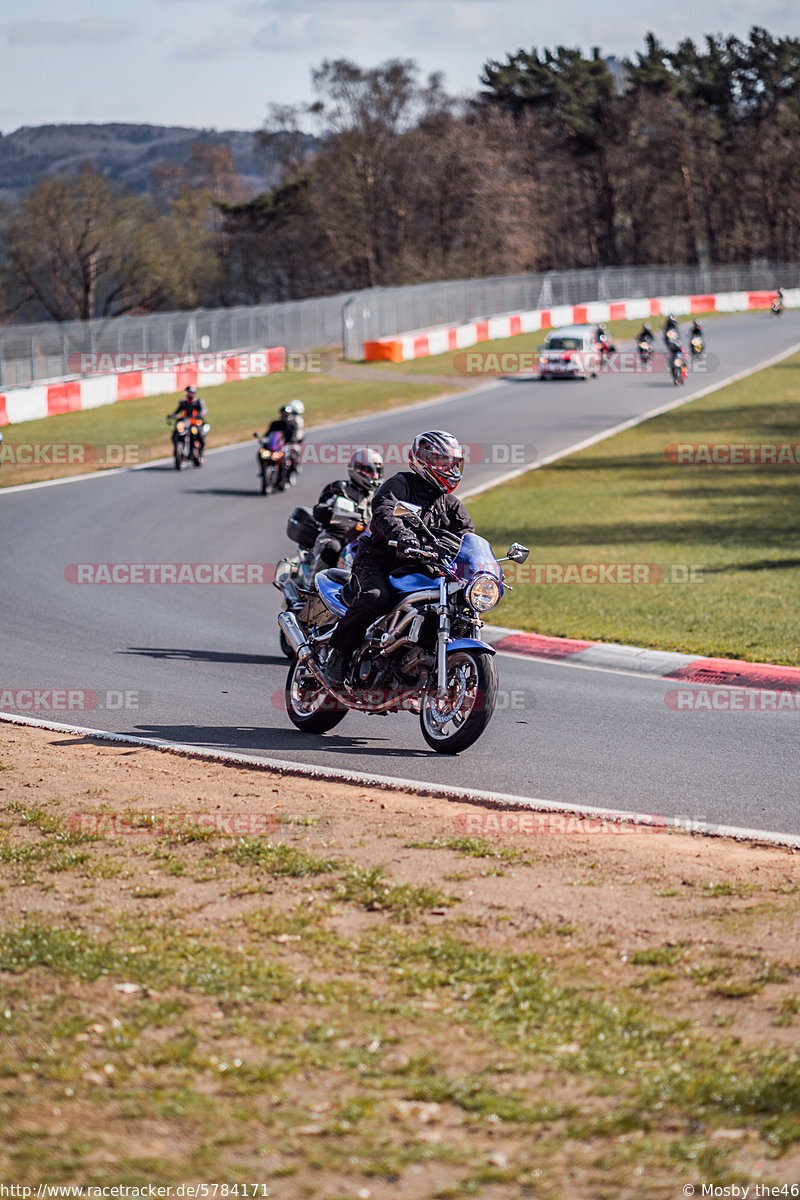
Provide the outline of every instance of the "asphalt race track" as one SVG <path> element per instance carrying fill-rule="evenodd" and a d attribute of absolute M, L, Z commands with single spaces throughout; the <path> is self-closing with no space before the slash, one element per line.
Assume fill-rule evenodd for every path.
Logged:
<path fill-rule="evenodd" d="M 80 585 L 64 576 L 70 563 L 269 563 L 292 551 L 285 535 L 286 516 L 296 504 L 313 502 L 325 482 L 344 473 L 340 465 L 306 465 L 298 486 L 283 495 L 259 496 L 254 444 L 211 452 L 203 469 L 177 473 L 168 463 L 62 484 L 0 493 L 0 595 L 3 615 L 0 690 L 55 688 L 96 692 L 98 707 L 63 713 L 63 723 L 313 764 L 579 804 L 702 819 L 707 822 L 799 834 L 796 712 L 678 712 L 664 702 L 673 682 L 499 655 L 500 703 L 489 729 L 473 748 L 454 759 L 428 750 L 414 715 L 369 716 L 352 713 L 325 738 L 296 732 L 282 709 L 287 662 L 279 651 L 276 620 L 281 595 L 269 585 Z M 800 342 L 800 313 L 787 312 L 779 322 L 757 312 L 706 324 L 711 371 L 692 375 L 680 392 L 666 376 L 604 375 L 588 382 L 499 380 L 483 390 L 407 410 L 310 432 L 306 442 L 331 457 L 339 444 L 407 443 L 421 428 L 446 428 L 475 449 L 465 477 L 465 491 L 500 478 L 517 464 L 549 457 L 618 425 L 728 379 Z M 24 425 L 5 429 L 7 441 L 24 440 Z M 272 413 L 256 412 L 252 426 L 262 428 Z M 503 624 L 502 603 L 490 618 Z M 207 396 L 213 423 L 213 391 Z"/>

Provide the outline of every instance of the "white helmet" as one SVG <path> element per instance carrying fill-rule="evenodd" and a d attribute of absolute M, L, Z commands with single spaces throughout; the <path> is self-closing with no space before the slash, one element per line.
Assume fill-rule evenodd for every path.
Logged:
<path fill-rule="evenodd" d="M 302 401 L 297 398 L 289 403 L 288 408 L 298 416 L 302 416 L 305 411 L 305 407 Z"/>

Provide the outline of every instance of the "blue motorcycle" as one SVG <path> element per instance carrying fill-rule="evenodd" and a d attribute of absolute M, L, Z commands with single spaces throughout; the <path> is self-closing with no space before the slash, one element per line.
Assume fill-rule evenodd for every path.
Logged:
<path fill-rule="evenodd" d="M 373 714 L 408 711 L 419 715 L 423 738 L 437 753 L 456 754 L 472 745 L 487 727 L 496 703 L 497 677 L 493 647 L 481 640 L 482 616 L 495 607 L 503 593 L 503 571 L 487 540 L 468 533 L 460 539 L 428 529 L 420 519 L 420 508 L 400 501 L 393 509 L 416 533 L 425 546 L 408 554 L 419 562 L 420 570 L 400 571 L 388 577 L 397 597 L 394 607 L 370 626 L 363 642 L 354 655 L 345 687 L 335 692 L 327 685 L 320 665 L 336 623 L 351 600 L 349 573 L 335 568 L 318 573 L 301 626 L 292 611 L 278 614 L 280 630 L 296 654 L 285 685 L 288 717 L 299 730 L 317 735 L 330 731 L 343 720 L 350 708 Z M 523 563 L 530 551 L 515 542 L 506 558 Z"/>

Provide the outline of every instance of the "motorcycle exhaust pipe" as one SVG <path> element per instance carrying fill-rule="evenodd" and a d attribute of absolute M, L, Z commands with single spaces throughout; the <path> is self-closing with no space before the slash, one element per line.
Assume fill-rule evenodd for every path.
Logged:
<path fill-rule="evenodd" d="M 278 623 L 284 635 L 294 651 L 299 661 L 303 664 L 307 663 L 309 659 L 313 657 L 313 651 L 310 645 L 298 623 L 294 614 L 288 611 L 283 611 L 278 614 Z"/>

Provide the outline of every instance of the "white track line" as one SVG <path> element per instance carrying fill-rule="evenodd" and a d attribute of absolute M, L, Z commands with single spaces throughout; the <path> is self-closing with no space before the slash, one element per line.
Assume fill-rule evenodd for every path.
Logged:
<path fill-rule="evenodd" d="M 306 764 L 258 756 L 250 756 L 226 750 L 215 750 L 157 739 L 147 739 L 112 732 L 56 723 L 0 711 L 0 720 L 13 724 L 36 727 L 66 734 L 169 752 L 185 757 L 230 763 L 244 768 L 264 770 L 322 780 L 355 784 L 393 791 L 402 791 L 502 809 L 520 809 L 589 818 L 614 824 L 642 826 L 643 833 L 665 830 L 750 841 L 800 848 L 800 835 L 728 826 L 698 823 L 691 817 L 663 817 L 657 814 L 638 813 L 586 805 L 578 805 L 481 790 L 454 787 L 362 772 L 310 766 Z"/>

